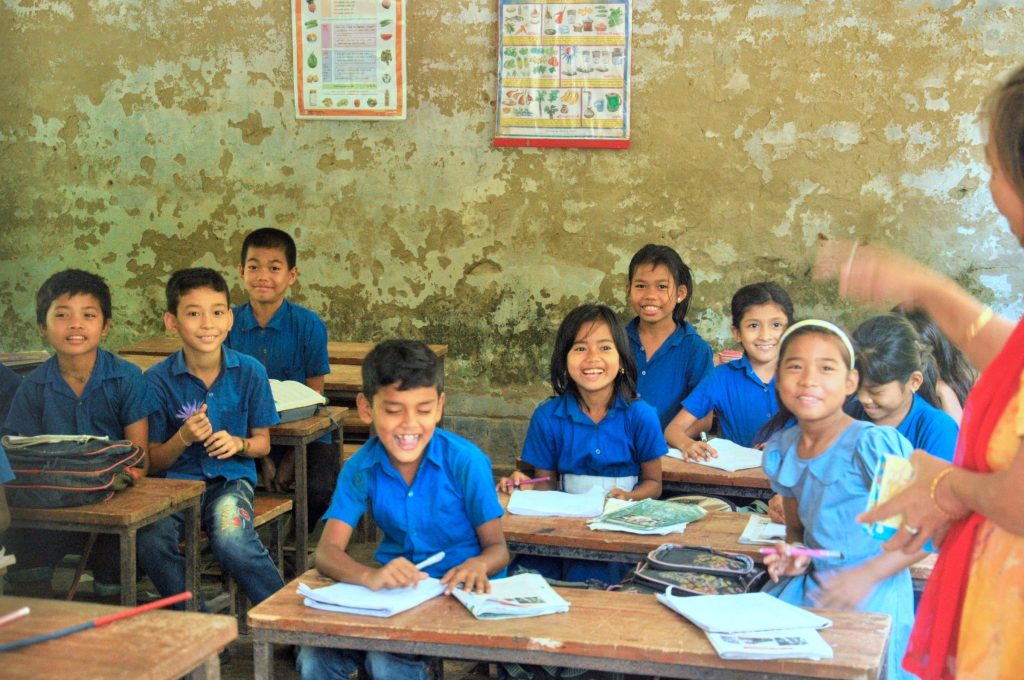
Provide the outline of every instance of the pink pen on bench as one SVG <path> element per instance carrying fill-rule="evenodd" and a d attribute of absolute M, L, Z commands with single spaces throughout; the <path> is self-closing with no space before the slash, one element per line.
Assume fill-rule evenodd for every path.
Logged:
<path fill-rule="evenodd" d="M 790 547 L 787 554 L 782 552 L 770 547 L 766 547 L 759 550 L 760 554 L 766 555 L 773 554 L 786 554 L 793 556 L 804 556 L 812 558 L 843 559 L 843 553 L 840 551 L 799 547 Z"/>
<path fill-rule="evenodd" d="M 0 617 L 0 628 L 31 614 L 28 606 L 24 606 Z"/>
<path fill-rule="evenodd" d="M 513 487 L 518 488 L 524 484 L 534 484 L 549 481 L 551 476 L 543 476 L 545 477 L 532 478 L 524 479 L 514 483 L 510 481 L 506 483 L 506 488 Z"/>

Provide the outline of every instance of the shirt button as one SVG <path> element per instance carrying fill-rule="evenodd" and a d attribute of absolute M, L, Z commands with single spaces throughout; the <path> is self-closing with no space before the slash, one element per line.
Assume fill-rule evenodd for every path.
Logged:
<path fill-rule="evenodd" d="M 596 454 L 600 454 L 601 453 L 600 449 L 596 449 L 595 452 Z"/>
<path fill-rule="evenodd" d="M 646 371 L 645 370 L 641 372 L 641 375 L 646 375 Z"/>
<path fill-rule="evenodd" d="M 413 491 L 410 490 L 407 495 L 409 497 L 413 497 L 414 494 Z"/>

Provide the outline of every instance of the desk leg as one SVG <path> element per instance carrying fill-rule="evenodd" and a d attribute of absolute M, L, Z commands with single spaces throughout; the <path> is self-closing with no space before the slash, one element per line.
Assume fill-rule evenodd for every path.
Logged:
<path fill-rule="evenodd" d="M 202 664 L 187 675 L 188 680 L 221 680 L 219 656 L 217 654 L 213 654 L 202 662 Z"/>
<path fill-rule="evenodd" d="M 255 680 L 273 680 L 274 669 L 273 658 L 273 646 L 269 643 L 257 640 L 254 640 L 253 644 L 254 662 L 254 676 Z"/>
<path fill-rule="evenodd" d="M 187 603 L 187 609 L 191 611 L 197 610 L 200 598 L 199 567 L 200 519 L 200 505 L 198 497 L 184 512 L 185 552 L 185 588 L 194 595 Z"/>
<path fill-rule="evenodd" d="M 119 532 L 121 584 L 121 605 L 129 607 L 137 606 L 137 566 L 136 543 L 136 530 L 133 526 Z"/>
<path fill-rule="evenodd" d="M 293 507 L 295 532 L 295 575 L 297 576 L 307 571 L 308 521 L 308 467 L 307 444 L 301 443 L 295 446 L 295 502 Z"/>

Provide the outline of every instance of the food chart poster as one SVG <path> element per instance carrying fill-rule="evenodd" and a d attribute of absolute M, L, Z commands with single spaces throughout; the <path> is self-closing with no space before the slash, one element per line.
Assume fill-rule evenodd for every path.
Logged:
<path fill-rule="evenodd" d="M 294 91 L 297 119 L 406 119 L 406 108 L 404 0 L 292 0 Z"/>
<path fill-rule="evenodd" d="M 629 148 L 629 93 L 631 8 L 630 1 L 610 2 L 499 0 L 498 77 L 495 146 L 536 146 Z"/>

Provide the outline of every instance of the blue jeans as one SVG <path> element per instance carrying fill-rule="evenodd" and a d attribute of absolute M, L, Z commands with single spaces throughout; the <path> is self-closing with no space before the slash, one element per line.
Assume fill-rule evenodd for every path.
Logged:
<path fill-rule="evenodd" d="M 352 672 L 363 666 L 372 680 L 429 680 L 428 669 L 433 659 L 428 656 L 404 655 L 381 652 L 363 652 L 355 650 L 302 646 L 296 662 L 296 667 L 303 680 L 348 680 Z"/>
<path fill-rule="evenodd" d="M 253 486 L 245 479 L 228 480 L 217 478 L 208 482 L 201 500 L 201 525 L 208 535 L 214 558 L 236 582 L 252 603 L 259 603 L 283 587 L 283 581 L 272 559 L 260 540 L 253 525 Z M 153 582 L 160 594 L 165 597 L 185 591 L 185 558 L 178 547 L 183 537 L 184 518 L 181 512 L 141 529 L 137 534 L 138 563 Z M 175 608 L 184 609 L 184 603 L 179 603 Z"/>

